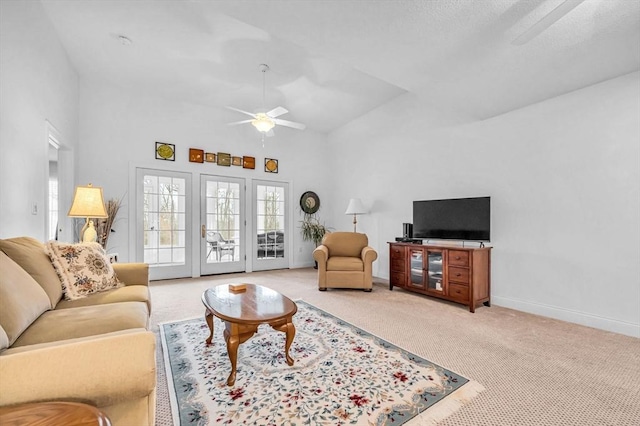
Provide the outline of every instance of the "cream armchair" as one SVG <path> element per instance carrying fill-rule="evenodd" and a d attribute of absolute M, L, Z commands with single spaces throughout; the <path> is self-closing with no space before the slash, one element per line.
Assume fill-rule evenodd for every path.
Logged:
<path fill-rule="evenodd" d="M 377 253 L 373 248 L 368 246 L 368 239 L 365 234 L 352 232 L 333 232 L 325 235 L 321 244 L 313 251 L 313 256 L 318 265 L 318 285 L 320 291 L 324 291 L 328 288 L 353 288 L 372 291 L 372 264 L 377 258 Z"/>

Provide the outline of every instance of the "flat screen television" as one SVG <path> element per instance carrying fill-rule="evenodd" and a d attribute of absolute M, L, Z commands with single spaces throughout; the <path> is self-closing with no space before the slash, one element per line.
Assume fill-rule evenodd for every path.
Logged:
<path fill-rule="evenodd" d="M 413 201 L 413 238 L 420 239 L 437 239 L 490 242 L 490 197 L 476 197 L 472 198 Z"/>

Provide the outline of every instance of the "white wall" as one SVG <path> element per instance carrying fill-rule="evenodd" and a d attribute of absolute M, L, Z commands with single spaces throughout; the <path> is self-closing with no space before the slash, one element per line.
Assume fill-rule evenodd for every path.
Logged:
<path fill-rule="evenodd" d="M 412 222 L 412 200 L 483 196 L 492 196 L 492 303 L 640 337 L 640 147 L 640 78 L 637 72 L 484 121 L 459 126 L 434 128 L 429 121 L 430 111 L 412 96 L 403 96 L 331 134 L 329 150 L 337 162 L 333 176 L 336 189 L 328 203 L 346 207 L 349 197 L 358 196 L 372 209 L 370 214 L 359 217 L 359 230 L 367 233 L 380 255 L 374 274 L 387 278 L 389 265 L 387 242 L 402 234 L 402 222 Z M 336 210 L 332 220 L 342 229 L 349 229 L 351 218 Z"/>
<path fill-rule="evenodd" d="M 80 138 L 78 174 L 79 181 L 103 187 L 105 199 L 126 197 L 114 227 L 115 232 L 110 237 L 108 251 L 117 252 L 123 261 L 134 260 L 128 243 L 134 240 L 130 225 L 134 211 L 130 207 L 133 202 L 132 190 L 129 186 L 130 173 L 136 166 L 181 171 L 193 173 L 193 183 L 198 185 L 201 173 L 245 178 L 248 190 L 254 178 L 290 182 L 293 229 L 293 260 L 290 267 L 310 266 L 314 263 L 311 254 L 313 243 L 302 242 L 299 230 L 299 222 L 302 218 L 299 207 L 299 198 L 306 190 L 316 191 L 323 202 L 327 197 L 328 187 L 325 177 L 326 136 L 308 130 L 302 131 L 285 128 L 276 128 L 274 137 L 266 138 L 264 148 L 256 131 L 249 125 L 230 127 L 225 123 L 245 119 L 240 114 L 225 110 L 153 97 L 121 89 L 103 82 L 80 81 Z M 256 170 L 233 167 L 224 167 L 209 163 L 200 164 L 188 162 L 188 148 L 198 148 L 210 152 L 225 152 L 240 156 L 252 156 L 256 158 Z M 176 162 L 155 160 L 155 141 L 169 142 L 176 145 Z M 279 160 L 279 174 L 273 174 L 264 172 L 264 158 L 275 158 Z"/>
<path fill-rule="evenodd" d="M 67 151 L 71 153 L 77 144 L 78 108 L 78 77 L 40 3 L 35 1 L 1 1 L 0 6 L 0 138 L 0 238 L 19 236 L 31 236 L 41 240 L 45 239 L 45 203 L 48 162 L 47 120 L 58 130 Z M 64 194 L 69 194 L 74 188 L 61 188 Z M 36 215 L 31 214 L 34 203 L 38 208 Z"/>

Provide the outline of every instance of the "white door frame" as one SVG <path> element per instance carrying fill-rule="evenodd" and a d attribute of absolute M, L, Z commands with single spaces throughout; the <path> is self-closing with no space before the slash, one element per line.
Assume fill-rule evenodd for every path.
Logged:
<path fill-rule="evenodd" d="M 164 170 L 156 169 L 145 167 L 135 167 L 135 219 L 134 234 L 135 259 L 139 262 L 144 262 L 144 247 L 143 234 L 144 230 L 143 215 L 144 190 L 141 177 L 146 174 L 162 176 L 166 176 L 177 177 L 185 180 L 185 259 L 184 264 L 165 266 L 150 265 L 149 272 L 149 276 L 150 280 L 188 277 L 192 275 L 193 255 L 193 233 L 193 228 L 192 211 L 193 207 L 192 194 L 193 196 L 192 174 L 187 172 Z"/>
<path fill-rule="evenodd" d="M 199 235 L 200 247 L 200 275 L 205 275 L 236 272 L 245 272 L 247 264 L 246 257 L 246 214 L 247 210 L 246 205 L 246 180 L 243 178 L 219 175 L 201 174 L 200 177 L 200 198 L 199 196 L 200 218 L 199 225 L 201 230 Z M 208 262 L 209 246 L 206 236 L 201 233 L 207 231 L 206 226 L 207 222 L 206 183 L 209 181 L 213 181 L 234 183 L 239 185 L 239 233 L 238 240 L 234 242 L 233 255 L 236 261 L 214 262 Z"/>
<path fill-rule="evenodd" d="M 247 250 L 249 250 L 253 271 L 277 269 L 286 269 L 290 267 L 291 252 L 291 210 L 290 206 L 291 202 L 290 185 L 288 182 L 254 179 L 251 186 L 251 214 L 246 216 L 251 216 L 251 231 L 248 239 Z M 285 222 L 283 227 L 285 232 L 284 239 L 284 257 L 272 259 L 259 259 L 257 256 L 257 223 L 256 216 L 258 211 L 257 204 L 257 185 L 270 185 L 284 187 L 284 214 Z"/>

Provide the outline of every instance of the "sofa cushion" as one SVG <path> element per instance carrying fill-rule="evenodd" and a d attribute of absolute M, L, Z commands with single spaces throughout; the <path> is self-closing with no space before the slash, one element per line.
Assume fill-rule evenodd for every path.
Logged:
<path fill-rule="evenodd" d="M 120 287 L 124 285 L 117 277 L 106 253 L 100 244 L 96 243 L 65 244 L 50 240 L 45 246 L 45 251 L 49 256 L 62 283 L 65 300 L 76 300 L 98 292 Z"/>
<path fill-rule="evenodd" d="M 347 257 L 333 256 L 328 259 L 326 266 L 326 271 L 364 271 L 364 262 L 358 257 Z"/>
<path fill-rule="evenodd" d="M 16 238 L 6 239 L 0 240 L 0 250 L 4 251 L 7 255 L 17 263 L 37 281 L 47 294 L 50 300 L 51 308 L 55 308 L 57 303 L 62 297 L 62 284 L 48 256 L 45 252 L 43 243 L 31 237 L 18 237 Z"/>
<path fill-rule="evenodd" d="M 31 326 L 34 321 L 50 308 L 50 301 L 46 293 L 38 283 L 23 269 L 3 252 L 0 252 L 0 294 L 0 324 L 8 337 L 8 345 L 11 346 L 26 329 Z"/>
<path fill-rule="evenodd" d="M 352 232 L 333 232 L 325 234 L 322 244 L 328 248 L 329 252 L 329 257 L 337 256 L 346 257 L 360 257 L 362 249 L 368 245 L 368 239 L 365 234 Z"/>
<path fill-rule="evenodd" d="M 86 306 L 133 301 L 134 302 L 145 302 L 150 312 L 150 293 L 148 287 L 143 285 L 131 285 L 97 293 L 91 294 L 84 298 L 73 300 L 61 300 L 55 309 L 68 309 L 82 306 Z"/>
<path fill-rule="evenodd" d="M 44 313 L 16 340 L 13 346 L 17 347 L 22 346 L 97 335 L 134 328 L 148 328 L 148 310 L 145 303 L 137 302 L 123 302 L 103 305 L 81 307 L 66 309 L 58 309 Z"/>

